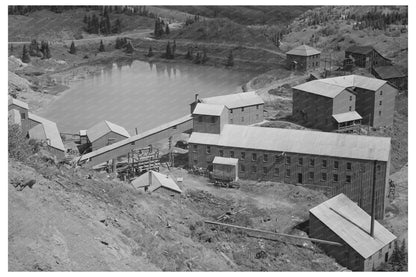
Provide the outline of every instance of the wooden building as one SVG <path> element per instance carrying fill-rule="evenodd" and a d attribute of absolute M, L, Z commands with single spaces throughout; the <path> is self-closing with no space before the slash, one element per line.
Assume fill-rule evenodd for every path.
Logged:
<path fill-rule="evenodd" d="M 153 192 L 161 193 L 166 195 L 173 196 L 178 195 L 182 193 L 182 191 L 172 178 L 164 174 L 151 170 L 134 179 L 132 182 L 133 187 L 140 190 L 141 189 L 149 193 L 155 193 Z"/>
<path fill-rule="evenodd" d="M 229 180 L 234 181 L 238 180 L 238 159 L 234 158 L 228 158 L 215 156 L 213 162 L 212 161 L 213 167 L 213 169 L 212 176 L 217 179 L 224 180 Z"/>
<path fill-rule="evenodd" d="M 339 124 L 347 125 L 354 124 L 362 116 L 361 123 L 375 127 L 385 126 L 389 126 L 393 124 L 395 97 L 397 93 L 397 89 L 386 81 L 357 75 L 343 76 L 312 81 L 293 87 L 293 106 L 292 113 L 293 117 L 301 123 L 308 127 L 320 129 L 325 131 L 338 130 Z M 338 117 L 339 118 L 345 118 L 347 122 L 339 122 L 337 118 L 337 114 L 343 114 L 348 112 L 347 116 Z"/>
<path fill-rule="evenodd" d="M 228 111 L 224 105 L 198 103 L 195 108 L 193 112 L 192 117 L 194 118 L 193 123 L 193 129 L 195 132 L 212 133 L 218 134 L 221 132 L 223 125 L 228 122 Z"/>
<path fill-rule="evenodd" d="M 36 115 L 29 112 L 28 114 L 29 124 L 30 128 L 28 132 L 30 138 L 36 139 L 42 141 L 46 143 L 49 151 L 53 154 L 59 159 L 64 159 L 66 151 L 56 123 Z"/>
<path fill-rule="evenodd" d="M 102 121 L 93 126 L 87 130 L 88 141 L 91 145 L 92 151 L 96 150 L 103 147 L 125 139 L 130 137 L 129 133 L 122 127 L 108 121 Z"/>
<path fill-rule="evenodd" d="M 363 46 L 353 45 L 345 50 L 345 59 L 351 59 L 356 66 L 361 67 L 368 68 L 387 65 L 391 65 L 391 60 L 387 59 L 371 46 Z"/>
<path fill-rule="evenodd" d="M 324 244 L 319 245 L 328 255 L 335 258 L 339 264 L 353 271 L 371 271 L 378 268 L 383 262 L 387 262 L 391 256 L 393 251 L 393 244 L 396 237 L 375 220 L 373 233 L 371 233 L 371 216 L 362 209 L 342 193 L 324 202 L 310 210 L 309 225 L 309 237 L 319 239 L 328 240 L 341 243 L 344 246 L 336 246 Z"/>
<path fill-rule="evenodd" d="M 291 50 L 286 53 L 286 65 L 288 69 L 293 70 L 305 71 L 312 70 L 316 69 L 320 67 L 320 56 L 321 52 L 309 46 L 305 45 L 301 45 Z"/>
<path fill-rule="evenodd" d="M 193 114 L 196 107 L 198 103 L 208 104 L 213 105 L 221 105 L 225 106 L 227 114 L 227 121 L 223 121 L 225 123 L 243 125 L 249 125 L 262 122 L 264 120 L 264 116 L 263 112 L 264 108 L 264 100 L 254 91 L 246 92 L 213 97 L 205 98 L 197 98 L 197 95 L 195 101 L 191 105 L 191 113 Z"/>
<path fill-rule="evenodd" d="M 325 191 L 331 196 L 344 193 L 369 213 L 371 207 L 371 194 L 374 177 L 373 173 L 375 167 L 377 171 L 375 180 L 376 184 L 376 218 L 383 218 L 385 206 L 387 200 L 385 196 L 388 189 L 388 181 L 390 162 L 390 138 L 353 135 L 324 132 L 248 126 L 225 124 L 220 134 L 193 132 L 189 140 L 189 165 L 204 168 L 211 168 L 215 157 L 238 158 L 238 175 L 240 179 L 263 180 L 269 180 L 286 183 L 299 184 Z"/>
<path fill-rule="evenodd" d="M 8 102 L 8 110 L 16 110 L 20 113 L 21 127 L 26 136 L 30 128 L 29 123 L 28 112 L 29 114 L 29 108 L 28 104 L 15 98 L 9 97 Z"/>
<path fill-rule="evenodd" d="M 408 81 L 407 78 L 407 74 L 405 74 L 396 66 L 390 65 L 392 66 L 385 66 L 373 67 L 372 69 L 372 73 L 376 78 L 384 80 L 389 82 L 389 83 L 397 88 L 402 90 L 407 89 L 407 85 Z"/>

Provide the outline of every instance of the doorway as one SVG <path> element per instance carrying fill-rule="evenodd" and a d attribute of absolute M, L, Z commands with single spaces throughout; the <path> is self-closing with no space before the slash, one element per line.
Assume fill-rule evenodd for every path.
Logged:
<path fill-rule="evenodd" d="M 303 177 L 302 173 L 298 173 L 298 183 L 303 184 Z"/>

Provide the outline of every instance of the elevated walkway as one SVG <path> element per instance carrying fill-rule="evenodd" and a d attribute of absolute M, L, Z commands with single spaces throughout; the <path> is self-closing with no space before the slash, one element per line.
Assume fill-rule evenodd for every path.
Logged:
<path fill-rule="evenodd" d="M 192 117 L 189 113 L 189 115 L 177 119 L 142 133 L 101 148 L 81 156 L 78 162 L 79 165 L 86 164 L 86 166 L 91 167 L 128 154 L 131 150 L 145 147 L 153 143 L 177 134 L 183 133 L 192 129 L 193 126 L 192 121 Z"/>

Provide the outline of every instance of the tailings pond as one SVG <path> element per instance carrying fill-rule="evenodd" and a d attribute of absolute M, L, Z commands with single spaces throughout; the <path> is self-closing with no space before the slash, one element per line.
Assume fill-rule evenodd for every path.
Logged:
<path fill-rule="evenodd" d="M 104 69 L 100 73 L 89 78 L 72 83 L 70 88 L 49 105 L 43 108 L 38 114 L 56 122 L 61 132 L 77 133 L 80 129 L 87 129 L 102 120 L 106 120 L 122 126 L 132 135 L 135 133 L 135 128 L 142 132 L 190 113 L 190 103 L 194 101 L 195 94 L 198 93 L 200 98 L 242 92 L 242 87 L 254 74 L 243 72 L 237 72 L 213 67 L 181 64 L 161 63 L 151 63 L 140 61 L 134 61 L 128 65 L 120 65 L 114 64 Z"/>

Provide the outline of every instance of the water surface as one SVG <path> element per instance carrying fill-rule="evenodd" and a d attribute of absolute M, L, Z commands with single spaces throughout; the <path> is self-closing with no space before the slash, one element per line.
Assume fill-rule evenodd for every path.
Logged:
<path fill-rule="evenodd" d="M 223 69 L 204 66 L 164 63 L 157 63 L 151 64 L 141 61 L 135 61 L 128 65 L 118 65 L 114 64 L 105 69 L 99 74 L 95 75 L 90 78 L 73 83 L 70 89 L 56 100 L 39 112 L 40 115 L 56 122 L 61 132 L 68 132 L 75 133 L 82 129 L 87 129 L 102 120 L 107 120 L 122 126 L 132 135 L 137 127 L 140 132 L 150 129 L 190 113 L 189 105 L 194 99 L 195 92 L 202 97 L 216 96 L 243 91 L 242 87 L 254 74 L 231 71 Z"/>

